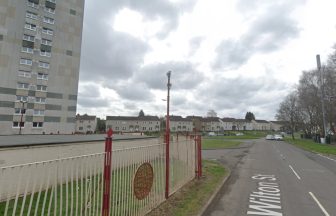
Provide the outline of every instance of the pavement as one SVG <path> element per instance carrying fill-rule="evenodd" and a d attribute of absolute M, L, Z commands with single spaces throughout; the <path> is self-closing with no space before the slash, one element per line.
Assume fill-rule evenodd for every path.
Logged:
<path fill-rule="evenodd" d="M 101 141 L 105 140 L 106 134 L 94 134 L 90 135 L 16 135 L 4 136 L 0 136 L 0 148 L 8 147 L 31 146 L 35 145 L 56 144 L 73 143 L 88 142 Z M 125 135 L 115 134 L 113 136 L 113 140 L 128 140 L 137 139 L 154 138 L 152 137 L 143 136 L 135 135 Z"/>
<path fill-rule="evenodd" d="M 281 141 L 267 141 L 263 139 L 243 143 L 240 148 L 220 150 L 208 150 L 203 152 L 204 158 L 211 159 L 216 159 L 226 165 L 231 171 L 231 175 L 227 180 L 203 214 L 205 216 L 224 216 L 261 215 L 281 216 L 283 215 L 296 216 L 304 215 L 307 216 L 327 216 L 336 215 L 336 159 L 305 151 L 294 146 Z"/>

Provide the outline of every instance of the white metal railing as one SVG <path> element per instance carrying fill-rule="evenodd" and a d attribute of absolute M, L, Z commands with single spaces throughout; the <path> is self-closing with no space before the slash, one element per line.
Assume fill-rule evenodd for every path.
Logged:
<path fill-rule="evenodd" d="M 79 215 L 102 215 L 104 168 L 104 160 L 106 153 L 99 153 L 23 164 L 4 167 L 0 167 L 0 215 L 30 215 L 52 215 L 56 216 Z M 165 200 L 165 143 L 161 143 L 154 145 L 142 146 L 124 149 L 112 150 L 112 158 L 110 184 L 110 206 L 109 215 L 144 215 L 157 206 Z M 170 189 L 169 194 L 171 194 L 195 177 L 196 154 L 194 140 L 186 138 L 178 141 L 173 139 L 170 146 Z M 145 163 L 149 163 L 153 169 L 153 180 L 149 195 L 139 200 L 134 194 L 134 176 L 140 166 Z"/>
<path fill-rule="evenodd" d="M 82 215 L 88 211 L 92 213 L 88 215 L 99 215 L 100 208 L 98 205 L 94 210 L 91 206 L 92 203 L 99 203 L 101 199 L 101 189 L 97 190 L 100 186 L 103 163 L 105 153 L 100 153 L 96 154 L 86 155 L 79 156 L 24 164 L 5 167 L 0 167 L 0 215 Z"/>
<path fill-rule="evenodd" d="M 170 194 L 174 193 L 184 185 L 195 177 L 195 170 L 196 156 L 195 152 L 196 152 L 194 139 L 183 137 L 178 140 L 175 137 L 170 144 Z"/>

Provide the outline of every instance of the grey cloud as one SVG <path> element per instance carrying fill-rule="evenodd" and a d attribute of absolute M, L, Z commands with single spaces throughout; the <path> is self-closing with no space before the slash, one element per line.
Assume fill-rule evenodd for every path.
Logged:
<path fill-rule="evenodd" d="M 196 2 L 196 0 L 185 0 L 180 3 L 173 3 L 168 0 L 157 0 L 148 2 L 148 0 L 126 0 L 124 5 L 141 13 L 146 17 L 144 18 L 151 20 L 159 18 L 165 23 L 161 31 L 156 35 L 161 39 L 166 37 L 169 33 L 177 27 L 180 14 L 181 14 L 192 9 Z"/>
<path fill-rule="evenodd" d="M 140 101 L 149 101 L 153 100 L 154 96 L 153 93 L 150 92 L 150 90 L 145 84 L 141 83 L 133 83 L 125 82 L 122 82 L 118 83 L 114 84 L 116 85 L 110 86 L 108 87 L 116 90 L 120 97 L 125 100 Z"/>
<path fill-rule="evenodd" d="M 187 103 L 187 99 L 185 95 L 179 94 L 174 93 L 176 94 L 172 95 L 171 100 L 172 98 L 171 102 L 172 106 L 182 106 Z"/>
<path fill-rule="evenodd" d="M 136 82 L 142 82 L 146 84 L 149 88 L 158 89 L 162 89 L 162 90 L 166 89 L 167 82 L 167 78 L 166 74 L 168 71 L 172 71 L 171 81 L 172 83 L 172 88 L 177 89 L 191 89 L 197 86 L 202 81 L 204 77 L 200 72 L 196 70 L 192 64 L 188 62 L 167 62 L 165 63 L 161 63 L 153 64 L 143 67 L 139 73 L 134 78 Z"/>
<path fill-rule="evenodd" d="M 286 44 L 287 41 L 298 36 L 300 31 L 300 29 L 296 21 L 291 18 L 291 13 L 294 9 L 294 5 L 290 5 L 274 3 L 267 7 L 267 8 L 262 15 L 258 16 L 252 23 L 248 32 L 243 35 L 239 40 L 225 40 L 220 43 L 216 50 L 217 54 L 217 57 L 212 65 L 214 69 L 230 69 L 239 67 L 244 64 L 256 53 L 268 53 L 277 50 Z"/>
<path fill-rule="evenodd" d="M 97 108 L 101 107 L 101 108 L 105 107 L 109 105 L 109 101 L 105 99 L 101 98 L 89 97 L 85 97 L 79 96 L 78 99 L 78 105 L 82 107 L 91 108 Z"/>
<path fill-rule="evenodd" d="M 89 34 L 86 43 L 83 43 L 83 51 L 81 65 L 81 78 L 85 80 L 90 80 L 93 78 L 101 80 L 114 80 L 127 78 L 131 77 L 138 67 L 142 64 L 145 53 L 149 50 L 149 46 L 145 43 L 129 35 L 123 33 L 115 32 L 108 34 L 102 29 L 98 29 L 95 34 Z"/>
<path fill-rule="evenodd" d="M 99 97 L 100 95 L 100 91 L 98 86 L 94 84 L 86 84 L 82 85 L 79 92 L 79 96 L 84 97 Z"/>
<path fill-rule="evenodd" d="M 124 108 L 130 110 L 137 110 L 138 109 L 136 105 L 136 104 L 129 102 L 125 102 L 124 104 Z"/>
<path fill-rule="evenodd" d="M 127 34 L 113 31 L 106 21 L 114 17 L 118 11 L 124 8 L 129 8 L 133 10 L 138 11 L 147 19 L 161 19 L 165 24 L 163 31 L 159 33 L 161 37 L 165 37 L 171 31 L 177 27 L 180 14 L 193 7 L 195 0 L 189 0 L 183 3 L 175 4 L 167 0 L 158 0 L 149 2 L 145 0 L 139 0 L 135 1 L 127 0 L 98 0 L 100 1 L 87 0 L 85 5 L 82 51 L 80 80 L 92 80 L 93 78 L 102 80 L 111 79 L 115 80 L 122 79 L 126 79 L 132 76 L 143 62 L 144 56 L 149 49 L 149 45 L 145 42 L 131 36 Z"/>
<path fill-rule="evenodd" d="M 204 86 L 198 90 L 197 94 L 201 101 L 206 101 L 207 106 L 212 107 L 218 112 L 222 110 L 225 115 L 225 110 L 238 109 L 245 112 L 249 110 L 249 108 L 256 107 L 260 107 L 261 104 L 275 108 L 274 111 L 276 110 L 277 104 L 279 100 L 273 95 L 279 95 L 279 98 L 281 98 L 281 94 L 288 89 L 288 84 L 282 82 L 271 78 L 238 78 L 234 79 L 219 79 Z"/>
<path fill-rule="evenodd" d="M 257 13 L 257 12 L 260 7 L 264 7 L 268 8 L 269 6 L 276 5 L 290 5 L 294 7 L 298 5 L 300 5 L 304 4 L 307 0 L 290 0 L 292 1 L 284 0 L 271 1 L 267 0 L 252 0 L 254 1 L 248 0 L 237 0 L 236 3 L 236 8 L 241 12 L 244 14 L 249 13 L 253 13 L 251 14 Z"/>
<path fill-rule="evenodd" d="M 90 83 L 89 83 L 81 86 L 78 95 L 78 105 L 82 107 L 91 108 L 104 107 L 109 105 L 109 102 L 103 98 L 102 99 L 101 94 L 98 86 L 94 84 Z"/>

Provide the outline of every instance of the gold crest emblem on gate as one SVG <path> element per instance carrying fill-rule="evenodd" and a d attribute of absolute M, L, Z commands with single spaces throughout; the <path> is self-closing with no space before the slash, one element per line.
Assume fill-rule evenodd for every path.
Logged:
<path fill-rule="evenodd" d="M 139 200 L 141 200 L 147 197 L 149 194 L 151 190 L 153 184 L 154 176 L 153 169 L 151 165 L 152 164 L 145 162 L 147 163 L 143 163 L 137 170 L 134 177 L 133 183 L 134 193 L 135 197 Z"/>

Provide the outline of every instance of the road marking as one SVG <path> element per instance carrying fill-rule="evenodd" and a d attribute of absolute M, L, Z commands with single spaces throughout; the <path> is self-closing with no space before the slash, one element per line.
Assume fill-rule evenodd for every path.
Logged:
<path fill-rule="evenodd" d="M 249 203 L 247 211 L 247 215 L 259 215 L 278 216 L 282 216 L 281 196 L 280 193 L 279 184 L 276 182 L 277 180 L 274 175 L 257 174 L 251 177 L 254 181 L 258 181 L 257 186 L 257 191 L 251 191 L 249 198 Z"/>
<path fill-rule="evenodd" d="M 324 155 L 320 154 L 318 154 L 318 155 L 333 161 L 336 162 L 336 160 L 328 157 Z"/>
<path fill-rule="evenodd" d="M 325 215 L 326 216 L 331 216 L 329 214 L 325 209 L 314 195 L 312 192 L 309 192 L 309 193 L 314 200 L 318 205 L 322 211 Z"/>
<path fill-rule="evenodd" d="M 298 179 L 301 180 L 300 176 L 298 175 L 296 171 L 295 171 L 291 165 L 289 165 L 289 166 Z"/>

